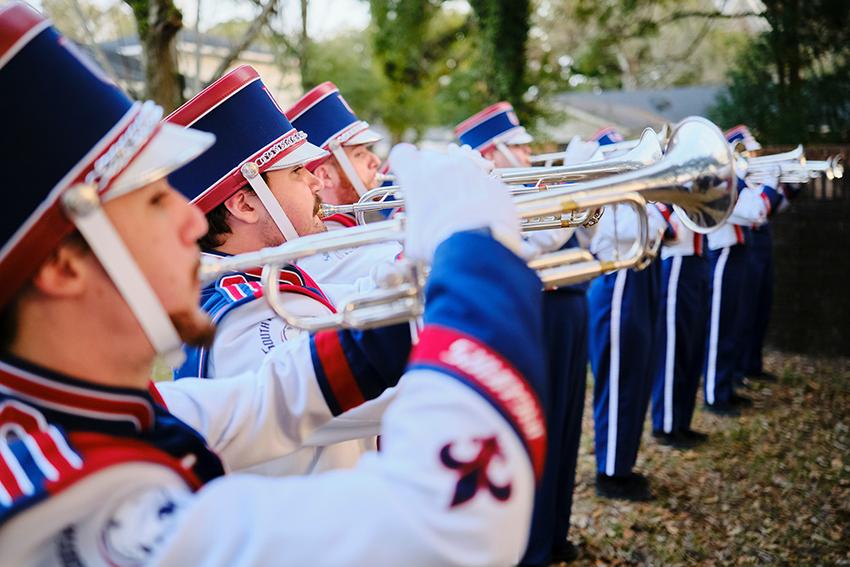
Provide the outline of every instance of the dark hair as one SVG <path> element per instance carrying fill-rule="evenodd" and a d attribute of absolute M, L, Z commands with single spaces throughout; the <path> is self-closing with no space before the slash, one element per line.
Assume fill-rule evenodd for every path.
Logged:
<path fill-rule="evenodd" d="M 208 223 L 208 231 L 199 241 L 200 247 L 205 250 L 212 250 L 224 244 L 226 240 L 225 235 L 232 233 L 228 220 L 231 215 L 223 202 L 206 214 L 206 219 Z M 254 194 L 254 189 L 247 185 L 237 190 L 238 191 L 243 189 Z M 260 175 L 268 184 L 268 179 L 265 173 Z"/>

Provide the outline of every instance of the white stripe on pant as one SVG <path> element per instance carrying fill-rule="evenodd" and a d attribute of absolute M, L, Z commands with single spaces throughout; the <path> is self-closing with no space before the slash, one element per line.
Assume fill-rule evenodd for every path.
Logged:
<path fill-rule="evenodd" d="M 663 431 L 671 434 L 673 425 L 673 398 L 676 346 L 676 315 L 678 282 L 682 261 L 682 256 L 674 256 L 672 263 L 667 287 L 666 320 L 666 329 L 667 333 L 665 367 L 664 396 L 664 416 Z"/>
<path fill-rule="evenodd" d="M 709 340 L 709 348 L 708 361 L 706 373 L 706 400 L 708 404 L 715 404 L 715 391 L 716 369 L 720 314 L 722 293 L 723 275 L 725 267 L 730 251 L 729 247 L 723 248 L 715 266 L 713 277 L 713 282 L 711 312 L 711 320 Z"/>
<path fill-rule="evenodd" d="M 620 329 L 623 294 L 628 270 L 619 270 L 616 275 L 611 307 L 610 350 L 608 396 L 609 394 L 608 437 L 606 451 L 606 475 L 614 476 L 615 471 L 617 442 L 619 381 L 620 359 Z"/>

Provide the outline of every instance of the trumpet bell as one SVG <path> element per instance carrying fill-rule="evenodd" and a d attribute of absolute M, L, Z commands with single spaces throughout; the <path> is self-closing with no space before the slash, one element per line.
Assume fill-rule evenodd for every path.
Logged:
<path fill-rule="evenodd" d="M 719 227 L 731 214 L 737 199 L 737 184 L 733 155 L 720 129 L 710 121 L 700 117 L 690 117 L 683 120 L 671 134 L 664 161 L 671 164 L 662 175 L 671 181 L 667 188 L 646 191 L 641 194 L 650 201 L 671 202 L 684 225 L 692 231 L 705 234 Z"/>

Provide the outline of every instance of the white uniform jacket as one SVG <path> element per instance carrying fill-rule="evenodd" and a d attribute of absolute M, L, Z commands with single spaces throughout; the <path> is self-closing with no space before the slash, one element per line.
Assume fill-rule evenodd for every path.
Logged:
<path fill-rule="evenodd" d="M 339 366 L 358 369 L 360 375 L 374 370 L 366 359 L 371 342 L 353 339 L 350 333 L 342 332 L 348 349 L 318 350 L 323 356 L 317 355 L 317 341 L 320 346 L 337 337 L 315 336 L 289 325 L 272 310 L 265 298 L 257 275 L 259 270 L 227 274 L 205 288 L 202 297 L 202 307 L 218 325 L 214 343 L 209 348 L 186 348 L 187 363 L 175 372 L 176 378 L 193 377 L 219 379 L 257 371 L 269 353 L 286 345 L 285 355 L 294 361 L 296 370 L 308 381 L 317 381 L 316 368 Z M 339 443 L 327 447 L 320 445 L 301 447 L 273 462 L 263 462 L 250 470 L 253 472 L 275 476 L 310 474 L 340 468 L 353 468 L 363 451 L 377 448 L 373 434 L 366 438 Z M 325 316 L 335 311 L 333 303 L 305 272 L 291 267 L 281 273 L 281 301 L 294 315 L 306 318 Z M 392 344 L 398 352 L 392 372 L 400 376 L 410 346 L 405 329 Z M 338 296 L 354 292 L 350 286 L 333 286 Z M 380 388 L 384 397 L 392 396 L 392 388 Z M 373 332 L 391 334 L 391 329 Z"/>
<path fill-rule="evenodd" d="M 766 196 L 764 196 L 760 187 L 756 189 L 745 187 L 739 191 L 738 199 L 731 215 L 724 224 L 714 231 L 708 234 L 708 246 L 711 251 L 744 243 L 744 234 L 741 227 L 765 223 L 770 207 Z"/>
<path fill-rule="evenodd" d="M 591 241 L 590 250 L 599 260 L 608 261 L 617 258 L 624 258 L 628 253 L 634 242 L 638 237 L 639 220 L 636 213 L 631 207 L 624 205 L 605 206 L 605 211 L 596 227 Z M 668 226 L 667 221 L 655 205 L 647 205 L 647 210 L 650 234 L 652 238 L 658 237 Z"/>

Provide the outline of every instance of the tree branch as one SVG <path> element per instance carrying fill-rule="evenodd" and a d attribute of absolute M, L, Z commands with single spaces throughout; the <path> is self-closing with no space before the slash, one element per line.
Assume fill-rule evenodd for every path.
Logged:
<path fill-rule="evenodd" d="M 240 42 L 224 57 L 208 82 L 207 86 L 215 81 L 222 76 L 227 69 L 254 40 L 265 25 L 275 8 L 278 0 L 267 0 L 259 16 L 253 21 Z"/>
<path fill-rule="evenodd" d="M 730 14 L 717 11 L 682 11 L 675 12 L 659 20 L 657 24 L 671 23 L 679 20 L 692 18 L 713 19 L 735 19 L 751 17 L 765 17 L 765 13 L 761 12 L 742 12 Z"/>

